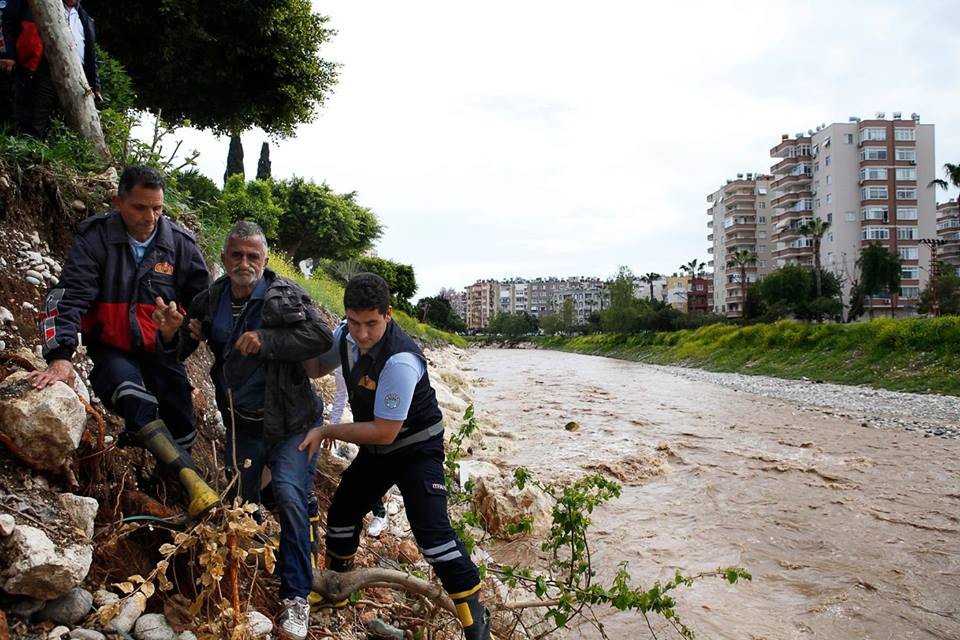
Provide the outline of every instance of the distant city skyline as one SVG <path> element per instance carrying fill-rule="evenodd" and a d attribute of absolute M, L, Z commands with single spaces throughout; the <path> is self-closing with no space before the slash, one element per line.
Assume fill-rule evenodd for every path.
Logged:
<path fill-rule="evenodd" d="M 950 80 L 960 53 L 951 1 L 937 1 L 915 6 L 891 2 L 722 3 L 690 2 L 651 6 L 617 2 L 588 6 L 570 2 L 485 3 L 482 8 L 434 1 L 410 5 L 334 0 L 314 4 L 339 32 L 322 56 L 342 64 L 340 81 L 315 123 L 302 126 L 295 138 L 270 143 L 274 177 L 299 176 L 326 183 L 339 192 L 358 191 L 358 201 L 376 212 L 386 229 L 376 248 L 380 256 L 415 266 L 420 296 L 434 295 L 442 286 L 461 289 L 479 279 L 578 274 L 609 279 L 622 264 L 636 272 L 672 273 L 691 259 L 707 260 L 704 194 L 738 173 L 769 171 L 771 143 L 781 136 L 881 111 L 918 112 L 922 122 L 936 124 L 936 166 L 960 161 L 960 92 Z M 220 182 L 224 170 L 228 139 L 191 131 L 184 145 L 201 150 L 200 171 Z M 244 133 L 247 175 L 253 177 L 263 132 Z M 939 191 L 938 202 L 957 197 L 954 191 Z"/>

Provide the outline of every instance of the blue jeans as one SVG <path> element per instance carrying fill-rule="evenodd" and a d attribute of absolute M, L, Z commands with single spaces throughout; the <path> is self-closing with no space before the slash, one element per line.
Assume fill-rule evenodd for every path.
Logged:
<path fill-rule="evenodd" d="M 295 433 L 269 447 L 261 434 L 239 428 L 236 435 L 236 466 L 239 470 L 239 482 L 230 489 L 229 500 L 238 495 L 248 502 L 260 504 L 260 483 L 264 466 L 270 467 L 272 477 L 272 489 L 281 524 L 278 564 L 278 573 L 281 582 L 279 595 L 281 599 L 307 596 L 311 590 L 312 580 L 310 529 L 308 514 L 308 498 L 312 490 L 312 470 L 316 461 L 308 458 L 308 452 L 296 450 L 305 433 Z M 225 458 L 229 474 L 234 467 L 233 435 L 228 424 L 225 445 Z M 251 463 L 244 469 L 247 458 Z"/>

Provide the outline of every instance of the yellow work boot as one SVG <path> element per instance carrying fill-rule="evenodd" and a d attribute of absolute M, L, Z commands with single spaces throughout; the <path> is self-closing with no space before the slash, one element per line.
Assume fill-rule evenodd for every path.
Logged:
<path fill-rule="evenodd" d="M 191 468 L 182 468 L 179 472 L 179 480 L 186 490 L 190 501 L 187 510 L 190 518 L 195 519 L 210 510 L 220 502 L 219 495 Z"/>
<path fill-rule="evenodd" d="M 138 442 L 152 454 L 160 465 L 177 477 L 186 491 L 189 498 L 188 514 L 193 520 L 219 503 L 219 496 L 198 474 L 193 460 L 183 447 L 178 445 L 162 420 L 155 420 L 142 427 L 135 435 Z"/>
<path fill-rule="evenodd" d="M 458 617 L 463 627 L 464 636 L 466 640 L 490 640 L 491 636 L 490 627 L 490 611 L 480 603 L 479 598 L 480 584 L 474 588 L 461 593 L 449 594 L 455 605 Z"/>

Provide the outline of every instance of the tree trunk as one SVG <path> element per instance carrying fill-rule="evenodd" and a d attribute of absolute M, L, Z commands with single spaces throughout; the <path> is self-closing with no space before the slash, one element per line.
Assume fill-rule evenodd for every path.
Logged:
<path fill-rule="evenodd" d="M 104 160 L 110 161 L 111 157 L 103 135 L 99 115 L 95 106 L 93 93 L 88 84 L 81 62 L 77 56 L 73 36 L 66 21 L 62 0 L 28 0 L 36 25 L 44 46 L 44 55 L 48 62 L 52 79 L 68 125 L 93 145 Z"/>

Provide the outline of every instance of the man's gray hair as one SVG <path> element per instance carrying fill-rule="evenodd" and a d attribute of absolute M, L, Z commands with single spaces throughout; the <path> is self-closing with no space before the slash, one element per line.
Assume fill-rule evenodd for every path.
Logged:
<path fill-rule="evenodd" d="M 269 249 L 267 240 L 261 227 L 257 223 L 242 220 L 235 223 L 228 233 L 224 241 L 222 251 L 224 254 L 231 238 L 242 240 L 253 238 L 259 239 L 263 246 L 265 256 Z"/>

